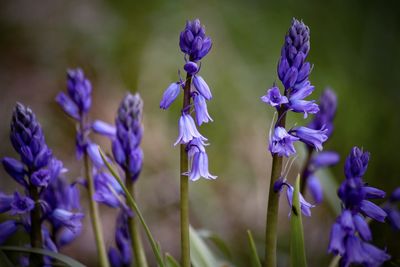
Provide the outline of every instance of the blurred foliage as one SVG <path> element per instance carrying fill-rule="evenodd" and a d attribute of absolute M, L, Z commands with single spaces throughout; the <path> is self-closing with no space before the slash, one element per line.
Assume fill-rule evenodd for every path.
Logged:
<path fill-rule="evenodd" d="M 138 185 L 141 190 L 138 201 L 151 228 L 165 250 L 178 258 L 178 156 L 179 150 L 171 146 L 176 135 L 180 103 L 176 103 L 168 112 L 159 110 L 158 104 L 163 91 L 168 84 L 177 79 L 177 69 L 183 67 L 183 57 L 178 46 L 178 38 L 186 19 L 200 18 L 214 42 L 212 51 L 202 63 L 202 74 L 213 90 L 214 98 L 208 109 L 215 122 L 201 127 L 202 133 L 209 138 L 211 145 L 208 149 L 212 173 L 220 177 L 214 182 L 201 181 L 191 184 L 192 225 L 216 232 L 231 244 L 235 262 L 243 265 L 250 260 L 250 254 L 242 247 L 247 245 L 246 230 L 251 228 L 257 245 L 262 246 L 264 232 L 265 204 L 271 158 L 266 150 L 268 130 L 273 111 L 258 99 L 272 83 L 277 80 L 276 66 L 284 36 L 292 17 L 302 19 L 311 29 L 311 50 L 309 60 L 315 65 L 310 79 L 317 88 L 313 96 L 315 100 L 326 85 L 332 87 L 338 93 L 339 105 L 334 134 L 325 148 L 336 150 L 342 155 L 342 162 L 332 171 L 339 182 L 342 178 L 343 160 L 353 145 L 362 146 L 373 154 L 365 180 L 389 192 L 400 183 L 398 171 L 400 144 L 398 136 L 400 129 L 397 106 L 400 100 L 400 51 L 397 46 L 400 40 L 400 6 L 396 0 L 380 1 L 311 0 L 251 1 L 206 0 L 202 1 L 132 1 L 68 0 L 51 1 L 6 0 L 0 2 L 0 84 L 1 88 L 0 109 L 0 137 L 5 142 L 0 148 L 0 155 L 15 155 L 8 141 L 10 113 L 17 100 L 31 106 L 42 123 L 49 145 L 70 170 L 69 177 L 74 180 L 81 175 L 80 164 L 74 158 L 74 127 L 54 103 L 56 93 L 65 88 L 65 70 L 69 67 L 82 66 L 94 85 L 94 95 L 92 117 L 112 122 L 119 102 L 126 90 L 139 91 L 145 100 L 145 122 L 146 134 L 144 138 L 145 168 Z M 330 259 L 326 252 L 330 226 L 335 217 L 324 204 L 313 210 L 313 217 L 304 220 L 307 257 L 310 266 L 325 266 Z M 84 245 L 92 242 L 90 229 L 86 229 L 79 241 L 66 248 L 65 253 L 87 264 L 94 260 L 94 248 Z M 400 255 L 400 249 L 395 243 L 400 236 L 382 225 L 374 226 L 374 238 L 381 247 L 387 246 L 392 255 Z M 289 248 L 287 206 L 282 200 L 280 255 L 282 267 L 287 263 Z M 115 211 L 104 207 L 103 211 L 105 229 L 113 229 Z M 1 187 L 13 191 L 16 187 L 1 169 Z M 303 123 L 302 116 L 291 116 L 287 124 Z M 113 243 L 113 231 L 107 231 L 107 244 Z M 103 146 L 109 145 L 106 141 L 98 139 Z M 291 180 L 299 168 L 293 168 Z"/>

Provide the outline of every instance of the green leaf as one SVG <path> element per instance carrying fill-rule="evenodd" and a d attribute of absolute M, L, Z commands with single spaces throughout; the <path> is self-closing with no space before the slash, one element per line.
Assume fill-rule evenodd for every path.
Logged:
<path fill-rule="evenodd" d="M 211 241 L 222 253 L 228 260 L 231 260 L 232 258 L 232 254 L 228 246 L 225 241 L 216 234 L 208 230 L 198 230 L 197 232 L 201 238 L 202 237 L 203 239 L 207 239 Z"/>
<path fill-rule="evenodd" d="M 158 265 L 162 267 L 165 267 L 164 260 L 163 260 L 159 245 L 155 240 L 152 235 L 149 228 L 146 223 L 142 214 L 138 207 L 138 205 L 120 177 L 117 171 L 106 158 L 104 153 L 99 146 L 98 148 L 99 152 L 104 163 L 109 171 L 112 175 L 117 181 L 120 185 L 124 192 L 129 206 L 135 213 L 138 217 L 144 229 L 151 246 L 154 254 L 156 258 Z"/>
<path fill-rule="evenodd" d="M 305 252 L 304 241 L 303 229 L 302 220 L 302 215 L 300 205 L 299 197 L 300 179 L 300 175 L 298 175 L 296 179 L 295 188 L 293 194 L 293 198 L 292 203 L 293 201 L 291 216 L 291 229 L 290 252 L 291 266 L 300 267 L 306 267 L 307 265 Z"/>
<path fill-rule="evenodd" d="M 260 258 L 259 258 L 256 246 L 251 232 L 250 230 L 247 230 L 248 238 L 251 251 L 251 258 L 252 266 L 255 267 L 261 267 L 261 265 Z"/>
<path fill-rule="evenodd" d="M 180 265 L 177 260 L 173 258 L 170 254 L 166 253 L 165 255 L 165 259 L 166 267 L 180 267 Z"/>
<path fill-rule="evenodd" d="M 2 251 L 11 251 L 16 252 L 33 253 L 48 256 L 61 262 L 68 266 L 73 267 L 84 267 L 86 266 L 73 259 L 65 255 L 58 253 L 53 252 L 48 250 L 36 248 L 17 247 L 13 246 L 2 246 L 0 249 Z"/>
<path fill-rule="evenodd" d="M 205 242 L 194 229 L 190 226 L 190 243 L 191 249 L 190 251 L 191 261 L 194 267 L 214 267 L 218 266 L 218 261 L 213 254 L 210 249 Z"/>

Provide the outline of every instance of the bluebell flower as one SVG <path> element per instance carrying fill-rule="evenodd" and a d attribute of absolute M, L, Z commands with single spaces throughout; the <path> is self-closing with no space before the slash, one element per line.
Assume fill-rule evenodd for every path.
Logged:
<path fill-rule="evenodd" d="M 179 134 L 177 139 L 174 145 L 181 144 L 186 144 L 190 142 L 194 138 L 200 138 L 206 141 L 207 139 L 202 136 L 198 131 L 196 127 L 193 119 L 189 114 L 183 113 L 180 118 L 179 121 Z"/>
<path fill-rule="evenodd" d="M 208 112 L 207 107 L 206 101 L 204 97 L 200 94 L 196 93 L 194 93 L 192 97 L 193 97 L 195 111 L 196 113 L 196 121 L 199 126 L 203 123 L 208 123 L 209 121 L 213 121 Z"/>
<path fill-rule="evenodd" d="M 303 113 L 304 113 L 304 118 L 308 118 L 308 114 L 315 114 L 319 112 L 319 108 L 315 101 L 299 100 L 290 100 L 289 105 L 289 109 L 294 112 Z"/>
<path fill-rule="evenodd" d="M 207 55 L 211 48 L 212 44 L 210 37 L 205 35 L 205 28 L 201 24 L 199 19 L 196 19 L 192 21 L 187 21 L 185 29 L 180 33 L 180 39 L 179 43 L 181 51 L 188 55 L 190 60 L 196 62 L 200 60 Z"/>
<path fill-rule="evenodd" d="M 190 164 L 190 170 L 184 174 L 188 176 L 191 181 L 197 181 L 201 177 L 208 179 L 215 179 L 218 177 L 209 173 L 208 167 L 208 156 L 205 150 L 204 146 L 205 144 L 201 138 L 196 138 L 191 141 L 187 146 Z"/>
<path fill-rule="evenodd" d="M 363 151 L 357 147 L 354 147 L 346 160 L 345 169 L 346 178 L 342 183 L 338 191 L 338 195 L 343 204 L 343 210 L 332 227 L 328 252 L 341 255 L 340 266 L 348 266 L 352 264 L 361 264 L 365 266 L 379 266 L 391 258 L 386 252 L 377 248 L 368 242 L 372 240 L 371 232 L 368 225 L 365 220 L 365 215 L 380 222 L 384 222 L 387 215 L 383 209 L 368 200 L 372 198 L 383 198 L 385 195 L 383 191 L 366 185 L 362 180 L 362 176 L 366 170 L 369 158 L 369 153 Z"/>
<path fill-rule="evenodd" d="M 59 223 L 64 226 L 68 228 L 72 231 L 74 231 L 74 229 L 80 229 L 81 227 L 81 220 L 84 216 L 84 214 L 78 212 L 76 213 L 66 210 L 58 208 L 54 210 L 53 210 L 51 214 L 51 218 Z"/>
<path fill-rule="evenodd" d="M 194 76 L 193 77 L 193 84 L 197 91 L 207 100 L 211 100 L 212 96 L 211 90 L 205 81 L 201 76 L 197 75 L 196 75 Z"/>
<path fill-rule="evenodd" d="M 313 156 L 311 160 L 311 165 L 315 168 L 320 168 L 334 165 L 338 163 L 340 159 L 340 157 L 338 154 L 338 153 L 331 151 L 323 151 Z"/>
<path fill-rule="evenodd" d="M 24 178 L 26 174 L 25 168 L 22 162 L 13 158 L 7 157 L 3 157 L 2 161 L 4 168 L 9 175 L 16 181 L 20 184 L 26 187 L 27 183 L 24 179 Z"/>
<path fill-rule="evenodd" d="M 1 192 L 0 193 L 0 213 L 3 213 L 9 211 L 11 208 L 11 203 L 13 202 L 14 198 L 12 195 L 7 195 Z"/>
<path fill-rule="evenodd" d="M 13 200 L 10 204 L 11 208 L 10 213 L 12 215 L 16 215 L 25 214 L 29 212 L 33 209 L 35 204 L 33 200 L 30 198 L 26 196 L 21 196 L 17 191 L 16 193 L 15 191 Z"/>
<path fill-rule="evenodd" d="M 286 186 L 286 196 L 291 211 L 292 209 L 293 199 L 294 187 L 287 182 L 286 178 L 280 177 L 274 184 L 274 192 L 277 193 L 282 191 L 284 186 L 285 188 Z M 312 204 L 305 200 L 305 199 L 301 193 L 299 193 L 299 197 L 300 207 L 303 215 L 307 216 L 311 216 L 311 208 L 315 207 L 316 206 Z M 289 216 L 290 214 L 292 212 L 289 212 Z"/>
<path fill-rule="evenodd" d="M 294 142 L 300 140 L 299 138 L 291 135 L 282 127 L 275 127 L 274 132 L 270 138 L 269 144 L 269 148 L 270 152 L 274 154 L 278 154 L 280 156 L 284 156 L 288 157 L 296 153 L 296 151 L 294 147 Z"/>
<path fill-rule="evenodd" d="M 293 134 L 297 137 L 303 142 L 309 145 L 315 147 L 316 151 L 322 150 L 322 143 L 326 141 L 328 137 L 326 136 L 327 130 L 325 129 L 316 130 L 301 126 L 300 127 L 296 127 L 289 131 L 291 135 L 292 134 Z"/>
<path fill-rule="evenodd" d="M 266 95 L 262 96 L 261 99 L 263 102 L 268 104 L 274 107 L 280 106 L 280 105 L 288 103 L 288 100 L 286 96 L 282 96 L 278 87 L 276 86 L 271 87 L 273 88 L 268 89 Z"/>
<path fill-rule="evenodd" d="M 102 135 L 107 136 L 112 138 L 115 137 L 116 133 L 116 128 L 112 125 L 100 120 L 95 120 L 92 125 L 92 130 L 97 133 Z"/>
<path fill-rule="evenodd" d="M 309 190 L 309 191 L 315 202 L 316 203 L 321 203 L 323 199 L 323 188 L 320 181 L 319 180 L 315 175 L 309 175 L 307 181 L 307 187 Z"/>
<path fill-rule="evenodd" d="M 38 187 L 47 187 L 51 177 L 50 174 L 49 170 L 45 169 L 40 169 L 32 174 L 30 178 L 30 182 L 34 185 Z"/>
<path fill-rule="evenodd" d="M 337 104 L 337 99 L 336 95 L 333 90 L 328 88 L 329 89 L 325 89 L 321 95 L 319 102 L 319 107 L 320 111 L 316 114 L 311 122 L 310 121 L 309 127 L 315 129 L 320 129 L 324 127 L 328 130 L 327 135 L 328 137 L 332 134 L 333 130 L 333 121 L 336 114 Z"/>
<path fill-rule="evenodd" d="M 173 82 L 175 83 L 171 83 L 165 91 L 163 95 L 162 99 L 160 103 L 160 108 L 163 109 L 168 109 L 170 105 L 174 102 L 179 95 L 181 90 L 181 86 L 179 82 Z"/>

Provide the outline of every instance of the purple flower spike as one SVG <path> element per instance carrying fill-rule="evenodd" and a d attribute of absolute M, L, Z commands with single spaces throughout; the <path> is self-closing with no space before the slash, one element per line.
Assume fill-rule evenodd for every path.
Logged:
<path fill-rule="evenodd" d="M 169 86 L 165 91 L 163 95 L 163 97 L 160 103 L 160 108 L 163 109 L 168 109 L 171 104 L 173 103 L 180 93 L 180 84 L 178 83 L 173 83 L 169 85 Z"/>
<path fill-rule="evenodd" d="M 205 141 L 208 140 L 202 136 L 198 131 L 195 125 L 193 118 L 188 114 L 182 114 L 179 120 L 179 134 L 177 139 L 174 145 L 181 144 L 186 144 L 190 142 L 193 138 L 200 138 Z"/>
<path fill-rule="evenodd" d="M 207 100 L 211 100 L 212 96 L 209 86 L 207 84 L 201 76 L 195 75 L 193 78 L 193 83 L 197 91 Z"/>
<path fill-rule="evenodd" d="M 278 87 L 276 86 L 274 86 L 267 91 L 266 95 L 262 96 L 261 99 L 263 102 L 268 104 L 274 107 L 281 106 L 279 105 L 284 104 L 288 103 L 288 100 L 286 96 L 282 96 Z"/>
<path fill-rule="evenodd" d="M 135 181 L 138 178 L 142 168 L 143 158 L 143 152 L 140 146 L 143 134 L 143 127 L 142 123 L 143 111 L 143 101 L 137 92 L 135 95 L 127 94 L 122 101 L 118 110 L 118 115 L 116 119 L 116 130 L 117 128 L 116 138 L 113 142 L 113 151 L 114 157 L 118 163 L 128 176 L 127 178 L 129 178 Z M 178 89 L 179 91 L 179 84 Z"/>
<path fill-rule="evenodd" d="M 193 96 L 194 104 L 196 115 L 196 121 L 199 126 L 201 126 L 202 123 L 208 123 L 209 121 L 213 121 L 208 112 L 207 107 L 206 101 L 204 97 L 202 95 L 198 94 L 195 93 Z"/>
<path fill-rule="evenodd" d="M 296 151 L 294 147 L 294 142 L 298 140 L 299 140 L 299 138 L 291 135 L 282 127 L 276 127 L 272 136 L 270 139 L 269 145 L 269 149 L 272 154 L 277 154 L 280 156 L 284 156 L 288 157 L 296 153 Z"/>
<path fill-rule="evenodd" d="M 296 137 L 297 137 L 303 142 L 311 146 L 315 147 L 316 150 L 319 151 L 323 149 L 321 144 L 327 140 L 326 132 L 328 131 L 326 129 L 316 130 L 301 126 L 294 129 L 290 131 L 290 133 L 294 133 Z"/>

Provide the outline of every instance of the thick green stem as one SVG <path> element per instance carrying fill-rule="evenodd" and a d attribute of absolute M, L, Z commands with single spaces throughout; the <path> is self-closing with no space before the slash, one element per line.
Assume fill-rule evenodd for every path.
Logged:
<path fill-rule="evenodd" d="M 43 249 L 43 243 L 41 229 L 41 209 L 39 201 L 39 190 L 36 186 L 30 185 L 29 188 L 30 197 L 34 200 L 35 204 L 34 209 L 30 211 L 31 227 L 30 238 L 32 248 L 38 248 Z M 43 264 L 43 256 L 38 254 L 30 254 L 30 266 L 37 267 L 41 267 Z"/>
<path fill-rule="evenodd" d="M 148 266 L 145 253 L 143 247 L 142 241 L 138 227 L 138 223 L 136 214 L 132 217 L 128 218 L 128 222 L 131 239 L 135 262 L 135 266 L 140 267 L 146 267 Z M 133 181 L 130 178 L 128 174 L 126 174 L 125 180 L 125 184 L 127 188 L 130 192 L 133 198 L 135 198 L 135 190 Z"/>
<path fill-rule="evenodd" d="M 276 267 L 277 263 L 277 225 L 278 221 L 279 199 L 279 193 L 274 192 L 273 188 L 275 182 L 281 175 L 283 158 L 274 153 L 273 157 L 271 175 L 269 189 L 267 208 L 266 224 L 265 247 L 265 267 Z M 286 115 L 284 110 L 280 109 L 278 113 L 278 121 L 276 126 L 285 127 Z"/>
<path fill-rule="evenodd" d="M 181 267 L 190 267 L 190 248 L 189 225 L 189 180 L 187 175 L 182 175 L 188 171 L 188 157 L 185 144 L 181 144 L 180 149 L 180 211 L 181 233 Z M 190 98 L 190 89 L 192 80 L 192 76 L 188 73 L 187 76 L 184 88 L 183 108 L 183 112 L 189 112 Z"/>
<path fill-rule="evenodd" d="M 87 154 L 85 150 L 84 157 L 84 164 L 87 184 L 89 199 L 90 216 L 97 247 L 100 264 L 101 267 L 109 267 L 109 264 L 103 236 L 102 231 L 101 223 L 98 206 L 94 199 L 94 195 L 95 191 L 93 178 L 92 175 L 91 166 L 88 154 Z"/>

